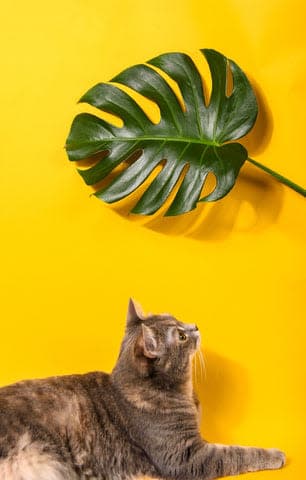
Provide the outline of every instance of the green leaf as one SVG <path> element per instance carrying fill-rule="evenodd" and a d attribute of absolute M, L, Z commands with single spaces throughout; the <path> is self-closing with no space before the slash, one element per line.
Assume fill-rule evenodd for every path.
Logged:
<path fill-rule="evenodd" d="M 201 50 L 209 66 L 212 82 L 210 101 L 206 105 L 200 73 L 189 56 L 181 53 L 169 53 L 161 55 L 142 65 L 137 65 L 125 70 L 107 83 L 98 83 L 79 100 L 123 119 L 123 127 L 118 127 L 92 114 L 80 113 L 74 120 L 66 144 L 69 159 L 73 161 L 87 158 L 104 151 L 103 157 L 93 167 L 78 171 L 88 185 L 94 185 L 104 179 L 118 166 L 123 163 L 128 166 L 106 186 L 95 193 L 97 197 L 109 203 L 118 201 L 135 191 L 160 164 L 161 168 L 131 212 L 142 214 L 153 214 L 164 204 L 179 181 L 179 187 L 165 215 L 177 215 L 194 209 L 199 201 L 215 201 L 225 196 L 233 187 L 240 169 L 248 156 L 246 149 L 239 143 L 229 143 L 247 134 L 254 124 L 257 114 L 257 103 L 254 93 L 246 76 L 236 63 L 214 50 Z M 120 88 L 120 84 L 132 89 L 156 103 L 160 111 L 160 121 L 156 125 L 150 120 L 136 101 Z M 215 175 L 216 181 L 215 190 L 201 199 L 202 188 L 209 172 Z M 166 80 L 167 75 L 176 82 L 182 95 L 183 105 Z M 231 81 L 233 86 L 231 93 L 227 94 Z"/>

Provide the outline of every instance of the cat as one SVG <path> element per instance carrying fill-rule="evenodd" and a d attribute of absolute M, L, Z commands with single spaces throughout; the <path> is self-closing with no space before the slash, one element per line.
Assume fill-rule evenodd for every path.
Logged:
<path fill-rule="evenodd" d="M 59 376 L 40 380 L 23 381 L 0 389 L 0 480 L 129 480 L 147 477 L 163 480 L 207 480 L 241 473 L 282 467 L 285 462 L 285 455 L 279 450 L 224 445 L 208 443 L 202 439 L 199 432 L 198 402 L 192 388 L 192 358 L 200 345 L 200 335 L 196 325 L 184 323 L 167 314 L 145 316 L 140 308 L 134 301 L 130 299 L 125 333 L 117 362 L 111 374 L 96 372 L 80 375 Z"/>

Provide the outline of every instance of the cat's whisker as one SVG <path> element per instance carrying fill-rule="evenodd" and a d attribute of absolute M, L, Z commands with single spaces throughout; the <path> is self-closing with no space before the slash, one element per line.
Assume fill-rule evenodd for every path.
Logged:
<path fill-rule="evenodd" d="M 199 357 L 197 353 L 197 366 L 198 378 L 198 382 L 201 383 L 202 379 L 201 364 L 200 366 Z"/>
<path fill-rule="evenodd" d="M 197 352 L 197 360 L 199 375 L 199 383 L 201 383 L 202 379 L 202 369 L 200 361 L 199 352 L 198 350 Z"/>
<path fill-rule="evenodd" d="M 198 368 L 197 366 L 198 374 L 198 379 L 200 385 L 202 382 L 203 376 L 202 367 L 200 359 L 200 354 L 198 351 L 197 356 L 197 360 Z"/>
<path fill-rule="evenodd" d="M 193 360 L 193 383 L 196 384 L 197 382 L 197 355 L 194 355 Z"/>
<path fill-rule="evenodd" d="M 200 374 L 200 381 L 203 381 L 205 378 L 206 380 L 206 366 L 205 361 L 203 355 L 203 353 L 201 349 L 200 348 L 197 352 L 197 356 L 199 364 Z"/>
<path fill-rule="evenodd" d="M 202 349 L 200 349 L 199 354 L 200 360 L 202 371 L 202 378 L 203 376 L 206 381 L 207 375 L 206 363 L 205 358 Z"/>
<path fill-rule="evenodd" d="M 193 377 L 194 385 L 197 381 L 197 372 L 196 357 L 196 353 L 193 357 Z"/>
<path fill-rule="evenodd" d="M 202 379 L 202 368 L 199 355 L 199 351 L 197 351 L 195 355 L 195 362 L 194 360 L 195 367 L 196 381 L 197 383 L 201 383 Z"/>

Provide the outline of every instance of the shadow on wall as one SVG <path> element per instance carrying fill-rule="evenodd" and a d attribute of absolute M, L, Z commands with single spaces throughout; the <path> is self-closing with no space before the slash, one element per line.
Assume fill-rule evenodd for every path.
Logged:
<path fill-rule="evenodd" d="M 136 215 L 129 213 L 147 187 L 148 181 L 125 199 L 110 206 L 113 211 L 126 218 L 149 229 L 168 235 L 182 235 L 202 241 L 222 241 L 227 239 L 234 231 L 255 233 L 264 230 L 276 221 L 281 210 L 283 197 L 283 186 L 272 177 L 246 161 L 240 173 L 233 189 L 225 198 L 216 202 L 206 203 L 199 203 L 196 209 L 188 213 L 174 217 L 167 217 L 163 216 L 175 194 L 175 190 L 170 196 L 165 205 L 155 214 L 151 216 Z M 273 124 L 272 115 L 262 91 L 252 78 L 252 84 L 256 93 L 259 109 L 258 118 L 253 129 L 241 142 L 247 149 L 251 157 L 264 151 L 272 138 Z M 206 185 L 204 192 L 208 193 Z M 265 163 L 269 163 L 268 158 Z"/>
<path fill-rule="evenodd" d="M 272 114 L 264 94 L 257 82 L 252 78 L 251 83 L 255 93 L 258 105 L 258 114 L 256 122 L 251 132 L 242 139 L 241 142 L 245 147 L 248 151 L 250 157 L 263 153 L 267 147 L 270 142 L 272 136 L 273 128 L 273 119 Z"/>
<path fill-rule="evenodd" d="M 212 442 L 229 444 L 233 442 L 232 430 L 241 422 L 245 414 L 248 402 L 249 391 L 246 371 L 238 364 L 211 351 L 202 351 L 205 361 L 205 373 L 201 368 L 198 356 L 195 360 L 194 377 L 194 383 L 195 389 L 201 404 L 201 432 L 203 437 L 208 441 Z"/>
<path fill-rule="evenodd" d="M 283 186 L 271 177 L 250 164 L 246 164 L 241 171 L 233 190 L 223 199 L 216 202 L 199 204 L 195 210 L 179 216 L 171 217 L 164 217 L 163 213 L 166 208 L 152 216 L 138 216 L 128 212 L 140 197 L 139 193 L 132 195 L 127 199 L 109 207 L 114 211 L 126 218 L 151 230 L 168 235 L 181 235 L 201 241 L 225 241 L 233 232 L 256 233 L 260 232 L 276 222 L 282 207 L 283 191 Z"/>

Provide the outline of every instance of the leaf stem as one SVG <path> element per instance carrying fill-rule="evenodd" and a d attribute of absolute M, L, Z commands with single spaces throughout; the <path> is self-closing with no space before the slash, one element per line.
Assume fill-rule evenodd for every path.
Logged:
<path fill-rule="evenodd" d="M 295 183 L 276 172 L 256 161 L 248 157 L 247 160 L 254 165 L 268 173 L 278 180 L 280 182 L 284 184 L 298 193 L 305 197 L 306 195 L 306 189 L 296 184 Z"/>

